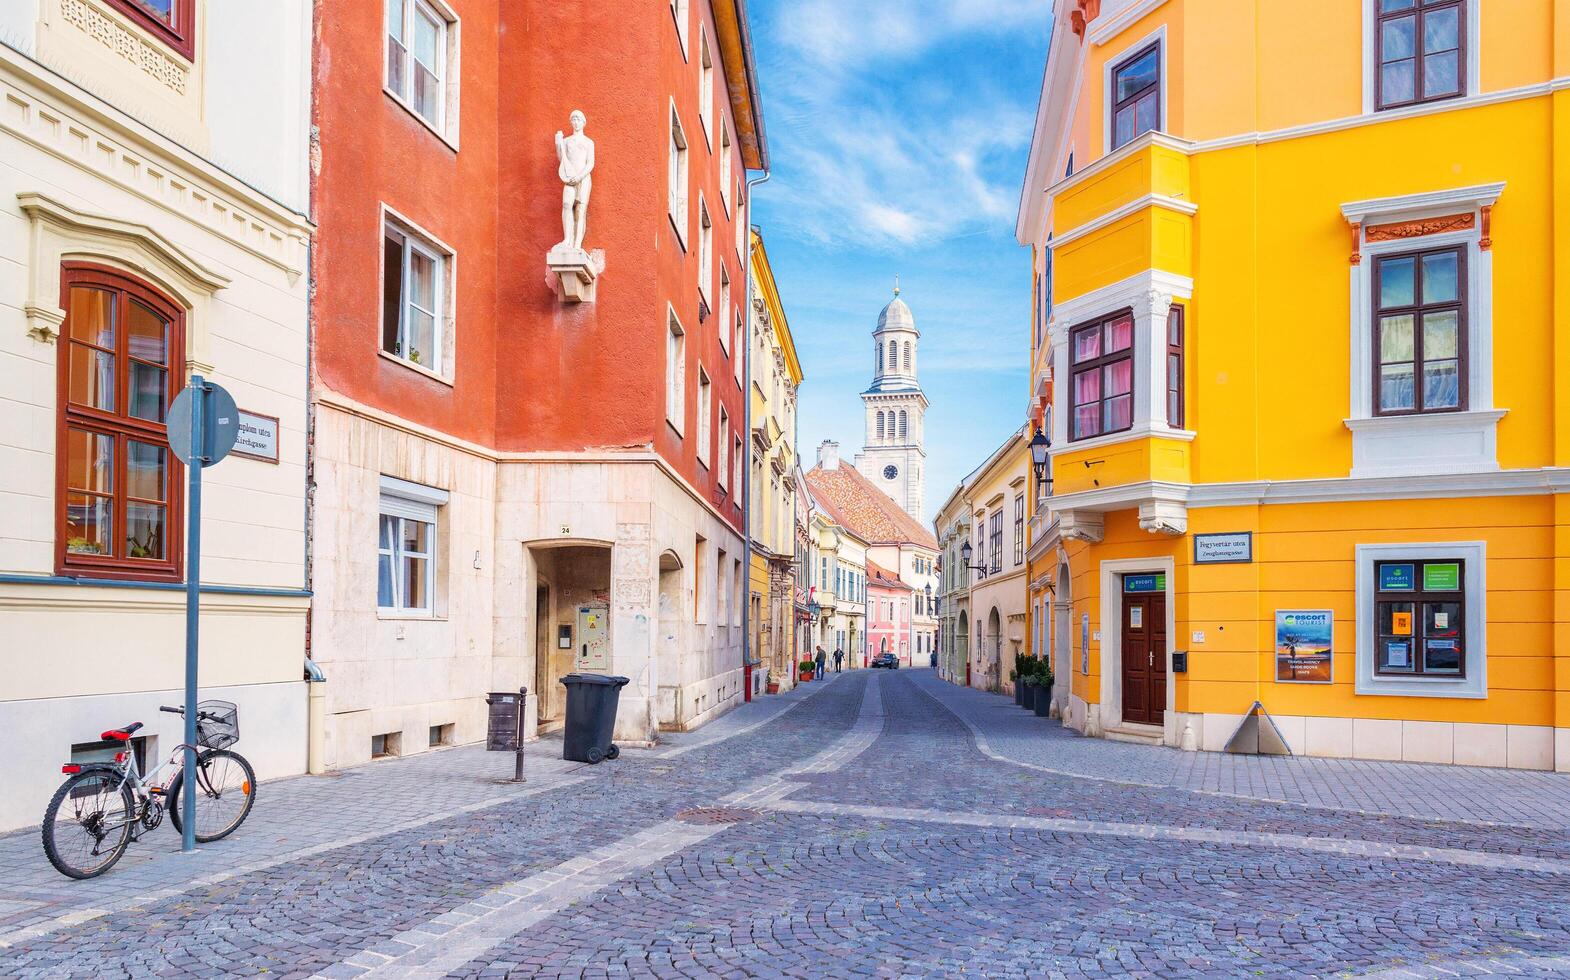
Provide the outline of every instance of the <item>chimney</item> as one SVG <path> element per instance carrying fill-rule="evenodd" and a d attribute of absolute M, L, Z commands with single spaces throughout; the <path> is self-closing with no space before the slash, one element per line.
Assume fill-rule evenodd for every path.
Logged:
<path fill-rule="evenodd" d="M 819 446 L 817 456 L 818 465 L 825 470 L 837 470 L 839 466 L 839 446 L 837 442 L 830 440 L 824 440 Z"/>

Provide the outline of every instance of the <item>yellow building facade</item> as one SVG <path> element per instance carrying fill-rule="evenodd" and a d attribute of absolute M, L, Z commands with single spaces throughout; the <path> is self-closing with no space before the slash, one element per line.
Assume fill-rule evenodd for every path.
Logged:
<path fill-rule="evenodd" d="M 762 237 L 754 230 L 751 268 L 752 288 L 750 372 L 751 431 L 745 440 L 750 447 L 750 493 L 748 523 L 752 545 L 750 588 L 751 658 L 754 664 L 754 684 L 772 684 L 777 691 L 790 689 L 796 645 L 797 551 L 796 529 L 797 493 L 796 422 L 797 394 L 804 377 Z"/>
<path fill-rule="evenodd" d="M 1072 678 L 1066 723 L 1089 733 L 1212 750 L 1224 748 L 1257 701 L 1294 754 L 1570 770 L 1570 310 L 1554 288 L 1570 260 L 1570 170 L 1562 163 L 1570 134 L 1570 1 L 1344 0 L 1305 7 L 1266 0 L 1060 0 L 1016 233 L 1034 251 L 1036 310 L 1032 341 L 1033 418 L 1051 435 L 1052 491 L 1031 517 L 1032 619 L 1044 622 L 1059 679 Z"/>

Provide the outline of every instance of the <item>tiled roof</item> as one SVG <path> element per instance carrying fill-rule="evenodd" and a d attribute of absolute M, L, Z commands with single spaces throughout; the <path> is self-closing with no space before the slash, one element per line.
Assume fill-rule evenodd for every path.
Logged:
<path fill-rule="evenodd" d="M 855 467 L 842 461 L 838 467 L 830 471 L 818 466 L 805 475 L 814 497 L 835 520 L 871 544 L 911 544 L 936 551 L 938 546 L 932 531 L 906 513 L 894 500 L 870 483 Z"/>
<path fill-rule="evenodd" d="M 913 587 L 899 579 L 895 573 L 874 562 L 867 561 L 868 586 L 911 591 Z"/>

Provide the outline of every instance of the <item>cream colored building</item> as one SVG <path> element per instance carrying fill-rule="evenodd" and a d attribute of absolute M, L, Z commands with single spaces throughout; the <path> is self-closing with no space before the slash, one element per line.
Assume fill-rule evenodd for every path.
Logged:
<path fill-rule="evenodd" d="M 814 506 L 811 511 L 809 564 L 811 585 L 809 590 L 812 621 L 812 643 L 802 659 L 812 656 L 820 646 L 826 652 L 826 669 L 833 670 L 833 652 L 838 649 L 845 652 L 844 669 L 855 669 L 861 666 L 865 643 L 867 542 L 838 522 L 822 507 Z"/>
<path fill-rule="evenodd" d="M 754 666 L 755 693 L 763 691 L 766 683 L 792 677 L 791 665 L 795 652 L 795 597 L 797 580 L 795 522 L 798 468 L 796 450 L 797 397 L 804 376 L 761 234 L 753 230 L 751 259 L 752 293 L 752 344 L 749 395 L 751 402 L 751 506 L 747 517 L 751 542 L 750 585 L 750 658 Z"/>
<path fill-rule="evenodd" d="M 934 523 L 941 552 L 938 562 L 939 671 L 943 679 L 960 684 L 966 684 L 966 665 L 968 660 L 970 623 L 969 604 L 969 588 L 970 574 L 961 553 L 962 545 L 970 539 L 971 511 L 964 494 L 965 483 L 955 487 L 940 509 Z"/>
<path fill-rule="evenodd" d="M 1017 655 L 1029 652 L 1026 641 L 1027 601 L 1025 519 L 1030 477 L 1028 437 L 1022 429 L 1011 434 L 962 486 L 962 501 L 970 513 L 972 557 L 966 570 L 971 640 L 969 646 L 970 686 L 1012 694 L 1013 684 L 1009 677 Z"/>
<path fill-rule="evenodd" d="M 201 696 L 236 702 L 244 752 L 263 779 L 304 771 L 307 763 L 305 528 L 307 397 L 306 355 L 311 4 L 304 0 L 180 3 L 162 24 L 150 7 L 119 0 L 8 0 L 0 6 L 0 266 L 7 270 L 0 296 L 0 646 L 0 727 L 9 736 L 0 830 L 37 823 L 67 761 L 100 757 L 102 730 L 136 720 L 146 723 L 134 745 L 149 765 L 168 757 L 180 739 L 180 719 L 157 710 L 183 697 L 185 469 L 172 458 L 161 420 L 191 372 L 226 387 L 251 427 L 248 456 L 233 455 L 205 472 L 202 566 Z"/>

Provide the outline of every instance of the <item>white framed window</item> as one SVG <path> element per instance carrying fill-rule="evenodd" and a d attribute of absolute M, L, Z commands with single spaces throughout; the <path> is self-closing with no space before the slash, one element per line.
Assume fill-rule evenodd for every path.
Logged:
<path fill-rule="evenodd" d="M 383 223 L 382 310 L 381 353 L 447 382 L 451 376 L 452 350 L 451 286 L 454 262 L 453 251 L 384 208 Z"/>
<path fill-rule="evenodd" d="M 440 509 L 450 499 L 447 491 L 387 476 L 381 476 L 378 514 L 378 590 L 377 603 L 379 612 L 397 616 L 434 616 L 436 612 L 435 596 L 437 523 Z"/>
<path fill-rule="evenodd" d="M 699 195 L 698 286 L 701 298 L 707 304 L 712 302 L 713 253 L 712 249 L 713 235 L 713 225 L 703 196 L 701 191 Z"/>
<path fill-rule="evenodd" d="M 707 597 L 705 588 L 708 562 L 708 540 L 701 535 L 695 535 L 694 586 L 694 622 L 705 625 L 709 620 L 709 611 L 706 604 Z"/>
<path fill-rule="evenodd" d="M 668 310 L 668 329 L 666 358 L 667 420 L 679 434 L 683 433 L 685 409 L 685 332 L 673 309 Z"/>
<path fill-rule="evenodd" d="M 739 389 L 744 389 L 745 385 L 744 375 L 746 358 L 745 353 L 745 325 L 743 313 L 739 308 L 734 315 L 734 324 L 733 360 L 735 381 Z"/>
<path fill-rule="evenodd" d="M 735 505 L 739 510 L 743 503 L 743 483 L 744 447 L 743 440 L 740 435 L 732 436 L 732 464 L 733 470 L 732 497 Z"/>
<path fill-rule="evenodd" d="M 732 577 L 734 593 L 738 596 L 742 594 L 744 580 L 741 559 L 733 559 Z M 741 606 L 739 602 L 734 605 L 732 612 L 732 625 L 739 627 L 741 623 Z"/>
<path fill-rule="evenodd" d="M 456 135 L 459 19 L 447 4 L 438 0 L 386 0 L 386 54 L 384 89 L 440 137 L 456 145 Z"/>
<path fill-rule="evenodd" d="M 1492 353 L 1492 250 L 1482 231 L 1504 186 L 1500 183 L 1344 204 L 1341 213 L 1355 228 L 1357 254 L 1350 268 L 1351 363 L 1349 415 L 1345 422 L 1353 437 L 1352 477 L 1408 476 L 1498 471 L 1496 430 L 1505 412 L 1494 405 Z M 1423 331 L 1429 332 L 1429 320 L 1447 317 L 1460 326 L 1459 337 L 1452 327 L 1449 342 L 1458 348 L 1449 379 L 1454 388 L 1453 407 L 1442 411 L 1391 411 L 1391 406 L 1423 407 L 1423 398 L 1409 397 L 1393 381 L 1406 336 L 1398 330 L 1423 316 Z M 1443 315 L 1422 305 L 1423 301 L 1445 296 L 1445 288 L 1459 298 L 1459 308 Z M 1423 277 L 1422 271 L 1437 260 L 1449 257 L 1450 278 L 1441 284 L 1436 274 Z M 1440 361 L 1424 367 L 1428 388 L 1437 389 Z M 1432 336 L 1426 350 L 1413 343 L 1414 353 L 1441 354 L 1445 351 Z"/>
<path fill-rule="evenodd" d="M 738 257 L 744 268 L 749 260 L 748 246 L 747 248 L 749 230 L 745 215 L 745 203 L 743 197 L 743 184 L 738 178 L 736 194 L 735 231 L 735 245 Z"/>
<path fill-rule="evenodd" d="M 1356 694 L 1485 699 L 1487 695 L 1486 659 L 1486 541 L 1409 544 L 1369 544 L 1356 546 Z"/>
<path fill-rule="evenodd" d="M 1479 37 L 1482 1 L 1478 0 L 1363 0 L 1363 113 L 1422 112 L 1448 100 L 1475 95 L 1481 91 Z"/>
<path fill-rule="evenodd" d="M 706 467 L 709 465 L 711 428 L 710 419 L 712 415 L 712 386 L 709 376 L 700 363 L 698 369 L 698 394 L 696 435 L 697 439 L 696 453 L 698 461 Z"/>
<path fill-rule="evenodd" d="M 717 464 L 714 470 L 718 484 L 722 490 L 726 488 L 729 478 L 730 438 L 730 425 L 729 414 L 722 404 L 719 409 L 719 420 L 716 444 L 717 452 Z"/>
<path fill-rule="evenodd" d="M 678 38 L 680 47 L 684 60 L 688 57 L 688 46 L 689 0 L 668 0 Z"/>
<path fill-rule="evenodd" d="M 727 354 L 731 353 L 730 331 L 725 327 L 730 314 L 731 298 L 731 281 L 725 261 L 722 259 L 719 264 L 720 272 L 720 279 L 718 303 L 715 311 L 720 325 L 718 332 L 721 348 Z"/>
<path fill-rule="evenodd" d="M 731 188 L 732 176 L 732 158 L 734 151 L 728 121 L 722 112 L 720 120 L 719 163 L 720 183 L 723 204 L 727 215 L 732 214 L 733 196 Z"/>
<path fill-rule="evenodd" d="M 1168 102 L 1166 28 L 1164 24 L 1153 32 L 1127 46 L 1119 56 L 1108 59 L 1103 67 L 1103 133 L 1104 153 L 1111 153 L 1150 131 L 1164 131 L 1169 117 Z"/>
<path fill-rule="evenodd" d="M 716 605 L 714 619 L 716 626 L 726 626 L 730 619 L 730 610 L 733 599 L 730 587 L 730 565 L 726 550 L 722 548 L 716 551 L 715 578 L 715 589 Z"/>
<path fill-rule="evenodd" d="M 689 169 L 688 154 L 688 142 L 673 99 L 670 110 L 669 155 L 668 164 L 668 209 L 670 218 L 677 232 L 679 240 L 685 249 L 687 236 L 688 184 Z"/>
<path fill-rule="evenodd" d="M 705 141 L 711 147 L 713 146 L 714 126 L 713 118 L 714 110 L 714 67 L 709 44 L 706 26 L 700 24 L 699 49 L 699 117 L 704 130 Z"/>

